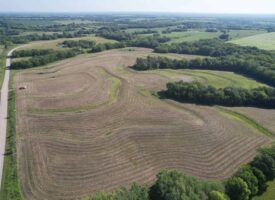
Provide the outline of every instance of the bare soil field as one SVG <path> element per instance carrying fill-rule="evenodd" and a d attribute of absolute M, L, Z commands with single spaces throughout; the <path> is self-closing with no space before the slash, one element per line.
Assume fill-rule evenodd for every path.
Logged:
<path fill-rule="evenodd" d="M 18 147 L 19 174 L 22 191 L 25 199 L 32 200 L 68 200 L 79 199 L 83 196 L 101 190 L 109 191 L 120 186 L 129 186 L 134 182 L 141 184 L 150 184 L 155 180 L 155 176 L 162 168 L 175 168 L 197 177 L 214 180 L 221 180 L 228 177 L 237 170 L 239 166 L 251 160 L 256 154 L 256 148 L 272 143 L 273 139 L 258 132 L 246 126 L 239 121 L 226 117 L 215 107 L 211 107 L 177 103 L 173 101 L 157 99 L 149 92 L 164 89 L 167 82 L 175 79 L 152 72 L 137 72 L 127 67 L 133 65 L 137 57 L 143 57 L 149 55 L 154 55 L 151 50 L 139 48 L 107 51 L 95 54 L 84 55 L 62 61 L 42 68 L 30 69 L 17 73 L 14 80 L 16 91 L 17 131 L 19 136 Z M 22 85 L 26 86 L 26 90 L 17 90 Z M 186 81 L 193 81 L 187 75 Z"/>

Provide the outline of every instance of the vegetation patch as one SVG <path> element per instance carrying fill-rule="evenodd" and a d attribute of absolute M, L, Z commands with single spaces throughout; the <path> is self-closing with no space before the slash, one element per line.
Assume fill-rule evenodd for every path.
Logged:
<path fill-rule="evenodd" d="M 0 199 L 5 200 L 23 200 L 22 195 L 20 189 L 19 180 L 17 170 L 17 156 L 16 143 L 17 139 L 16 128 L 16 122 L 15 101 L 15 93 L 13 89 L 9 90 L 8 113 L 7 130 L 6 151 L 5 155 L 4 166 L 2 184 L 0 196 Z M 12 74 L 11 81 L 13 78 L 13 72 Z"/>
<path fill-rule="evenodd" d="M 253 200 L 274 200 L 275 192 L 275 181 L 272 181 L 267 183 L 267 188 L 266 193 L 265 191 L 262 195 L 254 197 Z"/>
<path fill-rule="evenodd" d="M 262 49 L 269 50 L 275 50 L 275 33 L 273 32 L 271 33 L 257 34 L 257 35 L 246 37 L 240 39 L 229 41 L 232 43 L 243 46 L 254 46 Z"/>

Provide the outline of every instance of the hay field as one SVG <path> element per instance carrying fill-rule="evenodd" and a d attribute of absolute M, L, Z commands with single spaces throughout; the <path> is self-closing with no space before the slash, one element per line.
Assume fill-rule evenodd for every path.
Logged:
<path fill-rule="evenodd" d="M 179 70 L 166 69 L 162 69 L 160 70 L 154 70 L 150 72 L 154 73 L 158 73 L 157 74 L 172 78 L 172 77 L 177 78 L 178 78 L 180 81 L 182 77 L 187 78 L 185 77 L 190 77 L 190 79 L 204 83 L 208 85 L 212 85 L 212 86 L 217 88 L 232 87 L 240 87 L 244 88 L 249 89 L 260 87 L 264 87 L 262 86 L 269 87 L 266 85 L 258 82 L 252 79 L 244 77 L 241 75 L 231 72 L 227 72 L 208 70 L 191 70 L 187 69 Z"/>
<path fill-rule="evenodd" d="M 262 49 L 269 50 L 275 50 L 275 32 L 273 32 L 271 33 L 257 34 L 257 35 L 246 37 L 240 39 L 229 41 L 232 43 L 243 46 L 254 46 Z"/>
<path fill-rule="evenodd" d="M 95 54 L 83 55 L 56 63 L 42 68 L 30 69 L 19 72 L 14 79 L 15 89 L 26 84 L 27 90 L 16 90 L 16 98 L 19 174 L 22 191 L 26 200 L 58 200 L 62 199 L 73 200 L 100 190 L 112 190 L 120 186 L 128 186 L 135 182 L 141 184 L 150 184 L 155 180 L 155 176 L 162 168 L 175 168 L 197 177 L 214 180 L 221 180 L 228 177 L 237 170 L 239 166 L 251 160 L 256 155 L 256 148 L 269 144 L 273 139 L 260 133 L 255 129 L 249 127 L 239 121 L 226 116 L 218 108 L 177 103 L 173 101 L 165 101 L 153 96 L 150 92 L 164 89 L 167 82 L 175 79 L 175 77 L 163 76 L 159 74 L 150 72 L 137 72 L 127 67 L 133 65 L 137 57 L 151 55 L 153 50 L 138 48 L 134 50 L 112 50 Z M 190 77 L 182 75 L 182 80 L 190 81 Z"/>

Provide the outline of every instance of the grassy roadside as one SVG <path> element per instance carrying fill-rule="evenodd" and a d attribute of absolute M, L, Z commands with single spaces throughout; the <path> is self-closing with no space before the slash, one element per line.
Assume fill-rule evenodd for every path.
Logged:
<path fill-rule="evenodd" d="M 10 83 L 9 88 L 10 88 L 9 92 L 8 111 L 7 133 L 6 148 L 6 154 L 4 162 L 3 176 L 1 189 L 0 198 L 2 200 L 23 200 L 19 184 L 17 172 L 17 165 L 16 142 L 17 138 L 16 133 L 16 123 L 15 100 L 15 93 L 13 89 L 12 83 L 15 72 L 11 71 Z"/>
<path fill-rule="evenodd" d="M 14 48 L 16 46 L 10 46 L 10 47 L 6 49 L 3 46 L 2 48 L 4 49 L 0 49 L 0 87 L 1 89 L 2 85 L 4 77 L 6 66 L 6 56 L 10 50 Z"/>

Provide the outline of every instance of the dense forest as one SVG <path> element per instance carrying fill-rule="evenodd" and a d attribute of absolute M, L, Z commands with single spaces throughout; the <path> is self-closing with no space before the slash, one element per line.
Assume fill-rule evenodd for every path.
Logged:
<path fill-rule="evenodd" d="M 247 89 L 230 87 L 222 88 L 217 89 L 217 88 L 211 86 L 207 86 L 199 82 L 188 83 L 181 81 L 180 82 L 168 83 L 167 86 L 167 90 L 159 93 L 162 97 L 174 99 L 182 102 L 203 104 L 204 105 L 212 105 L 235 106 L 249 106 L 269 108 L 275 108 L 275 89 L 273 88 L 262 87 L 249 90 Z"/>
<path fill-rule="evenodd" d="M 101 192 L 97 193 L 92 197 L 84 197 L 83 200 L 162 200 L 185 200 L 187 199 L 198 200 L 249 200 L 253 197 L 261 194 L 267 190 L 267 182 L 275 179 L 275 145 L 271 147 L 265 148 L 259 150 L 259 154 L 253 161 L 239 169 L 234 175 L 222 183 L 216 182 L 203 181 L 190 176 L 188 176 L 177 170 L 163 170 L 157 175 L 157 179 L 152 186 L 140 186 L 135 184 L 129 189 L 121 188 L 113 192 Z"/>

